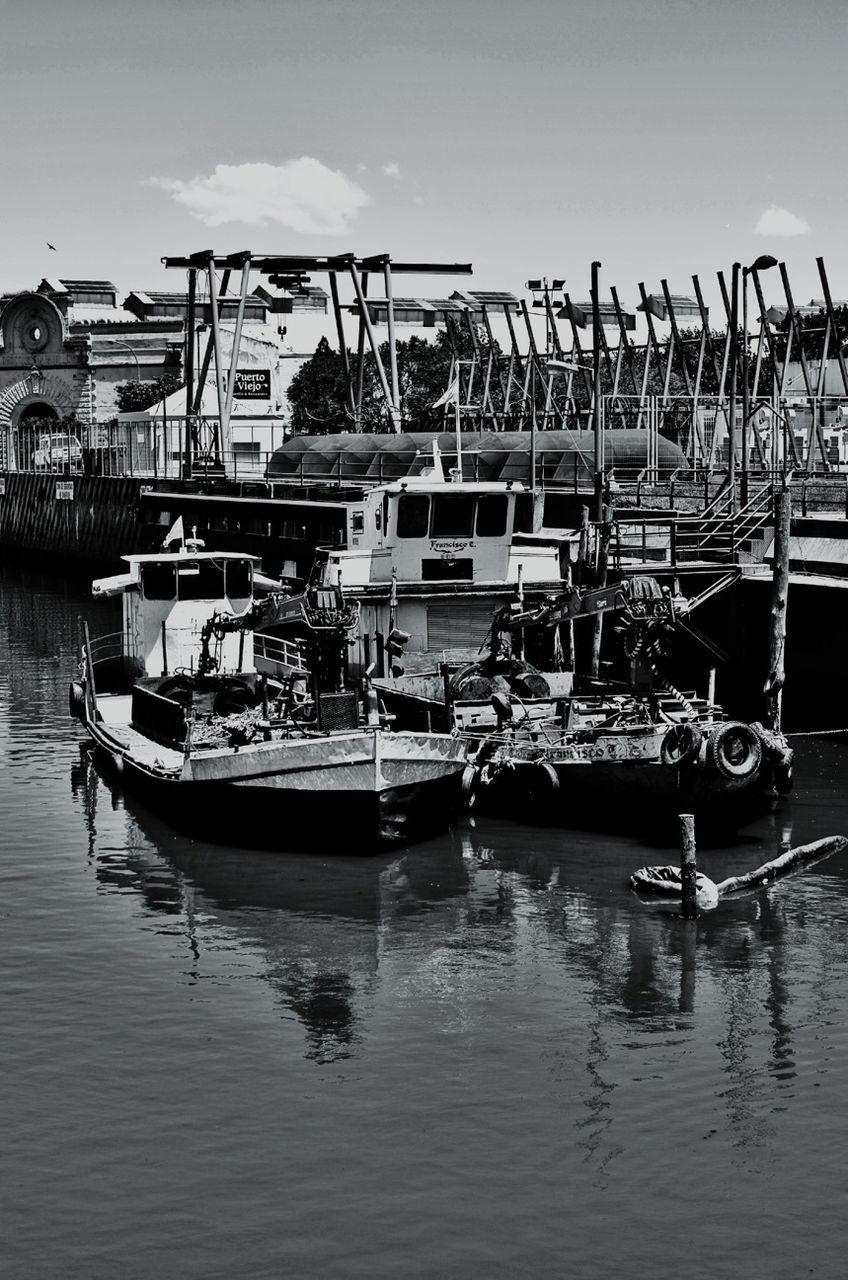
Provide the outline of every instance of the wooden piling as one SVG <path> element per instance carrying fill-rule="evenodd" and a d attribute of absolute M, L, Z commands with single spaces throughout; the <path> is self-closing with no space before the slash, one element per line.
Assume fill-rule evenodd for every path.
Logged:
<path fill-rule="evenodd" d="M 681 814 L 679 818 L 680 826 L 680 855 L 682 898 L 682 914 L 685 919 L 696 919 L 698 915 L 697 904 L 697 870 L 694 814 Z"/>
<path fill-rule="evenodd" d="M 564 624 L 560 624 L 560 632 L 563 649 L 563 665 L 565 670 L 574 672 L 575 666 L 574 623 L 570 617 Z M 572 567 L 568 545 L 566 545 L 562 566 L 562 584 L 565 591 L 570 590 L 573 584 Z"/>
<path fill-rule="evenodd" d="M 777 496 L 775 502 L 775 535 L 773 549 L 773 580 L 770 622 L 768 675 L 764 687 L 767 703 L 766 720 L 769 728 L 776 732 L 781 728 L 782 693 L 785 677 L 785 663 L 786 617 L 788 601 L 791 516 L 791 492 L 785 487 Z"/>
<path fill-rule="evenodd" d="M 587 582 L 589 547 L 589 509 L 586 505 L 581 507 L 581 521 L 579 535 L 578 551 L 575 580 L 576 585 L 585 586 Z"/>
<path fill-rule="evenodd" d="M 604 505 L 602 522 L 597 527 L 597 563 L 596 586 L 601 588 L 607 585 L 609 550 L 612 529 L 612 509 Z M 597 680 L 599 675 L 601 650 L 603 631 L 603 613 L 598 612 L 593 619 L 590 675 Z"/>

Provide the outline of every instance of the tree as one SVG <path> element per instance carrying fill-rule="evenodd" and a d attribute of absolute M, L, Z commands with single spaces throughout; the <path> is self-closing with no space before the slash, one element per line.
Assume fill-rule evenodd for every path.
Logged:
<path fill-rule="evenodd" d="M 401 419 L 405 430 L 421 431 L 440 429 L 444 419 L 444 411 L 432 407 L 447 389 L 454 356 L 469 362 L 476 352 L 470 332 L 455 325 L 450 330 L 437 330 L 432 341 L 416 335 L 396 343 L 396 352 Z M 313 356 L 298 371 L 287 390 L 294 430 L 313 434 L 348 430 L 353 427 L 354 419 L 350 409 L 343 363 L 339 354 L 324 336 L 320 341 Z M 359 428 L 370 433 L 391 430 L 390 417 L 373 353 L 368 351 L 363 362 L 363 392 L 359 417 Z M 476 364 L 477 399 L 481 386 L 481 365 L 486 363 L 489 349 L 486 333 L 475 333 L 480 354 Z M 387 381 L 391 383 L 389 343 L 384 341 L 378 349 Z M 493 374 L 490 390 L 494 410 L 503 409 L 497 379 Z M 354 388 L 357 382 L 357 357 L 349 350 L 348 359 Z M 494 355 L 500 356 L 500 350 L 495 343 Z"/>
<path fill-rule="evenodd" d="M 302 365 L 292 379 L 286 394 L 291 407 L 291 422 L 295 431 L 311 434 L 343 431 L 351 426 L 344 369 L 340 354 L 331 347 L 327 338 L 322 336 L 312 357 Z"/>
<path fill-rule="evenodd" d="M 177 374 L 167 374 L 152 382 L 132 381 L 116 385 L 116 402 L 119 412 L 140 412 L 161 401 L 185 384 Z"/>

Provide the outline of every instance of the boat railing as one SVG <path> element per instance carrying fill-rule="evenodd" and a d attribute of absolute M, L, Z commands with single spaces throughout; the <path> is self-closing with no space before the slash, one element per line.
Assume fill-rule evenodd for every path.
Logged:
<path fill-rule="evenodd" d="M 92 638 L 88 636 L 87 643 L 83 643 L 84 657 L 86 648 L 92 668 L 124 657 L 124 639 L 121 630 Z"/>
<path fill-rule="evenodd" d="M 306 676 L 307 672 L 303 647 L 300 642 L 286 639 L 257 631 L 254 635 L 254 660 L 261 659 L 262 667 L 268 674 L 276 676 Z"/>

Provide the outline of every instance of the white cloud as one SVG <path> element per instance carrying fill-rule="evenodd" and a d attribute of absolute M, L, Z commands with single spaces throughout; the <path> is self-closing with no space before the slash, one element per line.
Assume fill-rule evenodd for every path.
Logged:
<path fill-rule="evenodd" d="M 760 215 L 753 233 L 765 236 L 780 237 L 792 237 L 808 234 L 811 229 L 809 223 L 804 219 L 779 206 L 771 205 Z"/>
<path fill-rule="evenodd" d="M 170 193 L 174 200 L 207 226 L 214 227 L 233 222 L 256 226 L 276 223 L 301 233 L 335 235 L 344 234 L 355 215 L 371 201 L 369 195 L 341 171 L 331 169 L 313 157 L 303 156 L 278 165 L 256 163 L 217 165 L 212 175 L 190 179 L 150 178 L 151 184 Z"/>
<path fill-rule="evenodd" d="M 382 170 L 384 174 L 392 178 L 398 179 L 400 176 L 400 168 L 398 162 L 387 162 L 382 165 Z"/>

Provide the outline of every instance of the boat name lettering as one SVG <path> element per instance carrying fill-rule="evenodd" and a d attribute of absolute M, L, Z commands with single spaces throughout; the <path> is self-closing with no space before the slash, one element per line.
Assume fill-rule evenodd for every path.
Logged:
<path fill-rule="evenodd" d="M 630 740 L 624 740 L 604 743 L 590 744 L 563 744 L 556 753 L 557 758 L 563 760 L 581 760 L 586 761 L 607 759 L 611 760 L 640 759 L 646 754 L 644 744 Z"/>
<path fill-rule="evenodd" d="M 439 554 L 446 555 L 454 555 L 458 552 L 471 548 L 474 544 L 468 541 L 450 540 L 431 540 L 430 546 L 433 551 Z"/>

